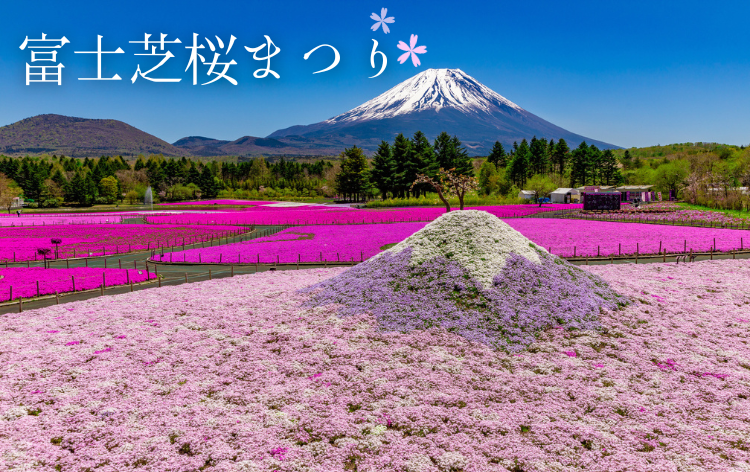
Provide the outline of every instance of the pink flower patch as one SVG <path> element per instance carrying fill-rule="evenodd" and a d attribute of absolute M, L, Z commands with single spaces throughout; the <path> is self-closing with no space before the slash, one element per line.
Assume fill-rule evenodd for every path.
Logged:
<path fill-rule="evenodd" d="M 577 355 L 575 351 L 563 351 L 563 353 L 567 355 L 569 357 L 576 357 Z"/>
<path fill-rule="evenodd" d="M 701 377 L 706 377 L 708 376 L 716 378 L 723 380 L 729 376 L 729 374 L 723 374 L 706 372 L 704 373 L 695 373 L 696 376 Z"/>
<path fill-rule="evenodd" d="M 286 458 L 285 454 L 287 453 L 288 449 L 283 447 L 279 447 L 271 450 L 270 455 L 271 453 L 271 456 L 280 461 L 284 461 Z"/>
<path fill-rule="evenodd" d="M 658 367 L 663 370 L 671 370 L 676 371 L 678 365 L 675 361 L 671 359 L 667 359 L 664 364 L 658 363 L 656 363 L 657 367 Z"/>

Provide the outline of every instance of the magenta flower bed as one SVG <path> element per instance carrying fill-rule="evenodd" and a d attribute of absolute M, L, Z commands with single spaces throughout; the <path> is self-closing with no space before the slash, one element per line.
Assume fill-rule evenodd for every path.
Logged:
<path fill-rule="evenodd" d="M 294 208 L 272 207 L 258 207 L 239 212 L 225 213 L 165 215 L 148 217 L 147 222 L 158 224 L 239 224 L 272 225 L 313 225 L 387 223 L 408 222 L 430 222 L 446 212 L 444 208 L 411 208 L 376 210 L 351 210 L 331 209 L 321 206 L 310 206 Z M 567 204 L 548 204 L 541 207 L 537 205 L 514 205 L 475 207 L 469 208 L 486 211 L 500 218 L 514 218 L 532 215 L 543 212 L 582 208 L 582 205 Z M 309 211 L 315 209 L 319 211 Z"/>
<path fill-rule="evenodd" d="M 742 249 L 750 246 L 750 232 L 743 230 L 720 229 L 695 227 L 674 227 L 658 225 L 631 223 L 560 219 L 513 219 L 506 222 L 533 241 L 559 256 L 605 256 L 623 254 L 654 254 L 659 252 L 659 248 L 670 253 L 682 253 L 686 251 L 709 251 L 715 246 L 716 251 L 726 251 Z"/>
<path fill-rule="evenodd" d="M 73 283 L 75 283 L 75 291 L 99 288 L 104 282 L 106 287 L 126 284 L 127 282 L 138 283 L 157 278 L 154 273 L 148 273 L 142 269 L 113 269 L 91 268 L 52 269 L 36 268 L 9 268 L 0 270 L 0 302 L 22 298 L 26 298 L 73 291 Z M 39 289 L 37 292 L 37 281 Z"/>
<path fill-rule="evenodd" d="M 645 224 L 556 219 L 509 219 L 505 222 L 537 244 L 562 257 L 608 255 L 655 254 L 661 249 L 671 253 L 682 253 L 684 249 L 703 252 L 711 249 L 716 239 L 716 251 L 738 250 L 750 246 L 750 232 L 738 230 L 684 227 L 676 228 Z M 388 224 L 298 226 L 284 230 L 271 236 L 240 243 L 188 250 L 183 252 L 155 256 L 155 261 L 199 263 L 276 263 L 358 261 L 369 258 L 380 252 L 383 246 L 399 242 L 423 227 L 428 223 L 396 223 Z"/>
<path fill-rule="evenodd" d="M 424 227 L 425 223 L 399 223 L 384 225 L 345 225 L 323 226 L 305 226 L 290 228 L 271 236 L 233 244 L 188 250 L 172 254 L 156 255 L 153 260 L 169 262 L 216 263 L 274 263 L 357 261 L 367 259 L 381 251 L 382 246 L 399 242 Z"/>
<path fill-rule="evenodd" d="M 745 343 L 750 326 L 745 293 L 735 288 L 750 285 L 750 263 L 730 260 L 687 264 L 620 265 L 590 268 L 635 302 L 615 313 L 601 313 L 602 332 L 549 329 L 526 351 L 512 356 L 439 329 L 384 334 L 370 315 L 338 318 L 336 306 L 306 309 L 300 289 L 340 273 L 341 269 L 293 271 L 247 276 L 149 290 L 5 315 L 1 324 L 0 439 L 0 470 L 25 470 L 44 463 L 43 469 L 79 471 L 86 468 L 117 471 L 163 470 L 192 471 L 212 463 L 206 470 L 290 472 L 305 469 L 328 472 L 361 471 L 609 471 L 739 470 L 750 460 L 748 398 L 750 351 Z"/>
<path fill-rule="evenodd" d="M 130 212 L 100 213 L 80 214 L 76 213 L 46 214 L 23 214 L 19 217 L 15 215 L 0 214 L 0 227 L 13 227 L 67 225 L 113 224 L 117 224 L 121 223 L 123 219 L 128 218 L 141 217 L 145 215 L 151 216 L 158 215 L 166 215 L 183 213 L 183 211 L 163 211 L 161 212 Z"/>
<path fill-rule="evenodd" d="M 37 249 L 42 248 L 50 249 L 51 253 L 47 258 L 54 258 L 56 246 L 50 242 L 52 238 L 58 238 L 62 240 L 57 253 L 58 258 L 87 257 L 125 253 L 175 245 L 189 244 L 246 231 L 235 226 L 205 226 L 141 225 L 121 224 L 117 225 L 65 225 L 4 228 L 0 230 L 0 261 L 14 261 L 43 260 L 37 253 Z"/>
<path fill-rule="evenodd" d="M 160 203 L 157 205 L 172 206 L 187 205 L 194 206 L 217 205 L 217 206 L 226 205 L 236 206 L 239 205 L 266 205 L 276 203 L 275 201 L 252 201 L 240 200 L 220 199 L 215 200 L 188 201 L 184 202 L 172 202 Z"/>
<path fill-rule="evenodd" d="M 3 215 L 0 219 L 0 226 L 5 227 L 14 227 L 64 225 L 72 225 L 77 224 L 81 225 L 98 224 L 120 224 L 123 218 L 139 216 L 140 215 L 106 214 L 76 215 L 54 214 L 40 214 L 38 215 L 23 215 L 19 217 L 15 215 Z"/>

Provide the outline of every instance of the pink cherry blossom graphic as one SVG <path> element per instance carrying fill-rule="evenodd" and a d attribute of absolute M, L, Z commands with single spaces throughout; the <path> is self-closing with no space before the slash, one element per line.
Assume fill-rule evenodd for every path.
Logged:
<path fill-rule="evenodd" d="M 415 47 L 417 43 L 417 35 L 412 34 L 410 38 L 410 45 L 408 45 L 402 41 L 399 41 L 397 47 L 402 50 L 407 52 L 401 55 L 398 59 L 399 63 L 402 64 L 411 56 L 412 61 L 415 67 L 421 66 L 421 62 L 416 54 L 422 54 L 427 53 L 426 46 L 421 46 Z"/>
<path fill-rule="evenodd" d="M 382 25 L 383 32 L 387 35 L 390 31 L 386 23 L 390 24 L 395 22 L 395 17 L 386 17 L 387 13 L 387 9 L 382 7 L 380 16 L 373 12 L 370 18 L 377 22 L 370 28 L 374 31 L 378 31 L 376 30 Z"/>

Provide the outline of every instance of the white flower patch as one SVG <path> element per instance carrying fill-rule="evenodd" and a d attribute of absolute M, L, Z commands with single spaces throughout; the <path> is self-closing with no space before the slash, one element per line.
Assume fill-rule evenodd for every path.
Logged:
<path fill-rule="evenodd" d="M 12 421 L 23 416 L 27 415 L 27 410 L 22 407 L 14 407 L 7 410 L 2 414 L 2 418 L 8 421 Z"/>
<path fill-rule="evenodd" d="M 537 264 L 541 264 L 536 246 L 520 233 L 495 216 L 483 211 L 473 210 L 464 210 L 446 213 L 411 236 L 374 257 L 378 257 L 385 253 L 400 253 L 408 248 L 412 249 L 410 263 L 415 266 L 439 256 L 456 261 L 487 288 L 491 286 L 494 277 L 502 271 L 510 254 L 517 254 Z"/>
<path fill-rule="evenodd" d="M 385 425 L 380 424 L 375 426 L 370 430 L 370 434 L 377 436 L 384 434 L 387 430 L 387 426 Z"/>
<path fill-rule="evenodd" d="M 436 470 L 428 456 L 421 454 L 416 454 L 409 458 L 406 464 L 406 470 L 409 472 L 431 472 Z"/>
<path fill-rule="evenodd" d="M 261 466 L 254 462 L 247 460 L 236 463 L 237 470 L 243 472 L 261 472 L 264 470 Z"/>
<path fill-rule="evenodd" d="M 441 471 L 446 471 L 461 470 L 465 468 L 467 464 L 467 460 L 461 453 L 457 452 L 446 452 L 437 458 L 437 463 Z"/>

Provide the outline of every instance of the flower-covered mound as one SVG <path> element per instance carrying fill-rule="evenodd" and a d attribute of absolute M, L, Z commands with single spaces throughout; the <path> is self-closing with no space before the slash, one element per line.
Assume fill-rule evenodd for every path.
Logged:
<path fill-rule="evenodd" d="M 728 260 L 687 264 L 614 265 L 589 267 L 635 301 L 621 310 L 601 314 L 602 331 L 546 330 L 526 353 L 512 355 L 437 329 L 384 334 L 371 316 L 339 318 L 333 308 L 303 308 L 300 288 L 340 273 L 342 269 L 276 272 L 142 291 L 3 316 L 0 335 L 0 470 L 129 471 L 391 472 L 455 472 L 560 471 L 623 472 L 748 470 L 750 455 L 750 364 L 748 294 L 736 288 L 750 285 L 749 262 Z"/>
<path fill-rule="evenodd" d="M 190 244 L 243 233 L 249 229 L 232 226 L 185 226 L 129 224 L 67 224 L 65 225 L 37 226 L 6 228 L 0 228 L 0 261 L 15 262 L 44 259 L 38 253 L 38 248 L 50 249 L 51 253 L 47 258 L 62 258 L 111 255 L 186 244 Z M 61 240 L 56 246 L 51 242 L 53 238 Z"/>
<path fill-rule="evenodd" d="M 306 289 L 312 294 L 310 306 L 341 305 L 342 316 L 372 313 L 383 330 L 405 332 L 439 326 L 466 338 L 497 348 L 516 351 L 532 343 L 541 331 L 552 326 L 583 330 L 599 328 L 598 315 L 602 309 L 613 309 L 627 301 L 618 295 L 601 279 L 541 250 L 522 235 L 494 216 L 482 211 L 462 211 L 448 213 L 395 246 L 337 276 Z"/>

